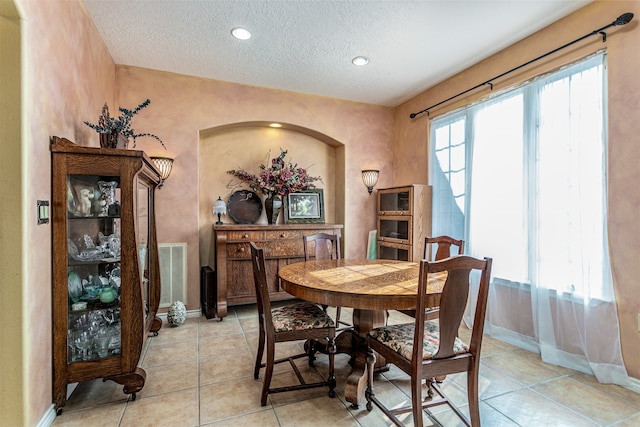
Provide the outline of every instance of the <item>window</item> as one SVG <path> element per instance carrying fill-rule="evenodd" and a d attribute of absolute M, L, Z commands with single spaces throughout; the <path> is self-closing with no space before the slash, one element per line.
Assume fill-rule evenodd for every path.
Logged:
<path fill-rule="evenodd" d="M 610 276 L 606 232 L 606 217 L 605 54 L 600 54 L 479 103 L 432 120 L 431 125 L 431 182 L 433 186 L 433 235 L 444 234 L 467 240 L 469 250 L 473 255 L 494 257 L 493 277 L 535 286 L 581 297 L 610 298 Z"/>

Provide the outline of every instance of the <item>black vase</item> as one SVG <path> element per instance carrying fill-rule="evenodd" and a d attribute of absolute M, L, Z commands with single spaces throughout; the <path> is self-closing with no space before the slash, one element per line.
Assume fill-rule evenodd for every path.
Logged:
<path fill-rule="evenodd" d="M 268 224 L 275 225 L 277 222 L 280 211 L 282 207 L 282 201 L 281 196 L 274 195 L 266 198 L 264 204 Z"/>

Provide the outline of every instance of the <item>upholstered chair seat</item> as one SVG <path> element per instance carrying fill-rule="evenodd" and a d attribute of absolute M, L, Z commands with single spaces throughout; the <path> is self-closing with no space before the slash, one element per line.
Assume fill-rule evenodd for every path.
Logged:
<path fill-rule="evenodd" d="M 272 319 L 275 332 L 300 331 L 321 328 L 328 328 L 335 327 L 335 323 L 333 319 L 317 305 L 307 302 L 302 302 L 271 309 Z"/>
<path fill-rule="evenodd" d="M 412 358 L 415 326 L 412 322 L 411 324 L 404 324 L 380 327 L 372 330 L 369 334 L 372 338 L 395 351 L 410 361 Z M 438 322 L 432 321 L 425 321 L 422 360 L 431 360 L 438 351 L 439 347 L 440 332 Z M 453 349 L 454 354 L 460 354 L 468 352 L 469 346 L 464 342 L 456 337 L 454 342 Z"/>

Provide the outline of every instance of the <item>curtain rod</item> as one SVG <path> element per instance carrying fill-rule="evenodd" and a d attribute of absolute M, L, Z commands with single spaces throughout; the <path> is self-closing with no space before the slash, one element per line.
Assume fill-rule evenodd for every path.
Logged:
<path fill-rule="evenodd" d="M 591 36 L 600 34 L 602 37 L 602 42 L 606 42 L 606 38 L 607 34 L 603 31 L 613 26 L 621 26 L 626 24 L 631 21 L 635 14 L 627 12 L 621 15 L 613 22 L 589 33 L 583 36 L 546 53 L 518 66 L 509 70 L 473 87 L 448 98 L 440 102 L 418 112 L 409 114 L 411 119 L 425 112 L 429 115 L 429 110 L 456 98 L 485 85 L 489 85 L 492 91 L 493 87 L 493 81 L 513 72 L 530 64 L 544 58 Z"/>

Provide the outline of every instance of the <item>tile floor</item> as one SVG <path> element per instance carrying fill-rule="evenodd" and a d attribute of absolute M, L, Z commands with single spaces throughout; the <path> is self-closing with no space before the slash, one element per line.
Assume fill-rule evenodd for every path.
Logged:
<path fill-rule="evenodd" d="M 329 399 L 326 388 L 321 388 L 270 395 L 267 407 L 261 407 L 259 403 L 262 381 L 253 379 L 253 366 L 257 343 L 257 318 L 255 305 L 231 307 L 229 315 L 223 322 L 203 318 L 188 318 L 184 325 L 172 329 L 165 323 L 158 336 L 148 339 L 143 353 L 142 366 L 147 372 L 147 383 L 134 402 L 122 392 L 122 387 L 110 381 L 98 380 L 79 384 L 61 413 L 55 420 L 52 426 L 154 426 L 294 426 L 362 426 L 371 427 L 392 425 L 379 409 L 366 410 L 364 400 L 356 410 L 344 401 L 344 383 L 350 371 L 347 355 L 336 355 L 337 398 Z M 590 376 L 541 362 L 538 356 L 486 336 L 483 346 L 480 375 L 481 418 L 483 426 L 640 426 L 640 395 L 617 386 L 599 384 Z M 409 401 L 409 380 L 402 372 L 393 367 L 389 371 L 376 377 L 376 395 L 392 406 Z M 466 380 L 463 374 L 447 377 L 443 385 L 445 391 L 466 410 Z M 300 368 L 308 378 L 326 374 L 326 357 L 319 355 L 315 368 L 309 368 L 305 358 L 300 360 Z M 295 380 L 285 363 L 276 368 L 272 385 L 282 385 Z M 443 408 L 434 411 L 444 427 L 462 425 L 451 412 Z M 301 349 L 302 343 L 277 344 L 279 354 Z M 405 322 L 411 319 L 397 312 L 392 312 L 390 323 Z M 461 327 L 461 337 L 468 337 L 469 331 Z M 344 308 L 343 316 L 350 315 L 350 310 Z M 411 426 L 411 416 L 405 419 Z"/>

